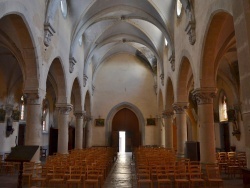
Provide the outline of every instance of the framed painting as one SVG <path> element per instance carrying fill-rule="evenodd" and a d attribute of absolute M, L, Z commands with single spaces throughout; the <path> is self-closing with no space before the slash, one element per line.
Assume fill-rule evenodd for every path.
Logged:
<path fill-rule="evenodd" d="M 104 126 L 104 123 L 105 119 L 96 119 L 95 122 L 95 126 Z"/>
<path fill-rule="evenodd" d="M 155 118 L 147 118 L 147 125 L 156 125 L 156 123 Z"/>

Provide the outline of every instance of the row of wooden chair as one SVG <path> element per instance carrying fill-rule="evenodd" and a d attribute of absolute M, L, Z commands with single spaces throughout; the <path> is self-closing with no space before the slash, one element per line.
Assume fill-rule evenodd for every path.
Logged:
<path fill-rule="evenodd" d="M 175 157 L 175 152 L 171 151 L 160 148 L 142 148 L 140 149 L 135 149 L 134 152 L 136 167 L 136 171 L 138 188 L 140 188 L 142 184 L 146 184 L 151 187 L 153 187 L 153 183 L 156 182 L 158 187 L 172 187 L 173 184 L 176 187 L 206 187 L 206 185 L 211 185 L 215 184 L 223 187 L 223 181 L 220 175 L 219 165 L 207 165 L 204 174 L 201 168 L 201 165 L 199 161 L 191 161 L 185 158 L 179 159 Z"/>

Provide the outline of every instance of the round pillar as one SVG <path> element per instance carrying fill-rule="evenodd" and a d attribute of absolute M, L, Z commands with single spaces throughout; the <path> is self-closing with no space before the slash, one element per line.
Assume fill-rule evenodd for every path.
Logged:
<path fill-rule="evenodd" d="M 59 113 L 58 114 L 58 148 L 57 152 L 61 154 L 67 154 L 68 152 L 68 138 L 69 140 L 68 131 L 68 121 L 69 113 L 72 109 L 72 105 L 70 104 L 57 104 L 56 107 Z"/>
<path fill-rule="evenodd" d="M 188 104 L 186 103 L 174 103 L 173 106 L 174 111 L 175 109 L 176 115 L 177 133 L 177 157 L 182 158 L 185 156 L 185 144 L 187 140 L 187 130 L 186 115 L 185 111 L 186 111 Z"/>
<path fill-rule="evenodd" d="M 163 111 L 163 116 L 165 127 L 165 148 L 172 150 L 173 148 L 173 129 L 172 120 L 173 120 L 172 118 L 174 113 L 171 111 Z"/>
<path fill-rule="evenodd" d="M 193 93 L 198 105 L 198 113 L 200 129 L 200 159 L 201 163 L 208 164 L 212 163 L 216 163 L 216 159 L 215 154 L 216 154 L 215 147 L 215 139 L 214 124 L 213 103 L 213 99 L 215 96 L 216 92 L 215 88 L 208 88 L 204 89 L 200 88 L 202 89 L 196 89 Z"/>
<path fill-rule="evenodd" d="M 75 148 L 78 149 L 82 149 L 83 147 L 83 118 L 84 112 L 77 112 L 74 114 L 76 118 L 75 137 Z"/>
<path fill-rule="evenodd" d="M 41 116 L 42 112 L 41 103 L 42 100 L 38 93 L 26 93 L 27 101 L 26 107 L 27 111 L 26 120 L 25 141 L 25 145 L 35 145 L 40 146 L 42 142 L 42 127 Z M 40 149 L 38 149 L 31 161 L 36 162 L 40 162 Z"/>

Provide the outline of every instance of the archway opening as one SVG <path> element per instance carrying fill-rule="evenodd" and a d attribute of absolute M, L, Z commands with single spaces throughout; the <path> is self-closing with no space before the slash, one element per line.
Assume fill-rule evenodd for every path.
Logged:
<path fill-rule="evenodd" d="M 137 117 L 135 113 L 134 112 L 127 108 L 123 108 L 116 113 L 112 121 L 112 147 L 118 148 L 117 149 L 117 151 L 121 151 L 119 150 L 123 148 L 120 148 L 119 145 L 119 131 L 124 131 L 126 136 L 125 137 L 125 152 L 131 152 L 133 147 L 139 147 L 141 138 L 140 140 L 139 122 Z"/>

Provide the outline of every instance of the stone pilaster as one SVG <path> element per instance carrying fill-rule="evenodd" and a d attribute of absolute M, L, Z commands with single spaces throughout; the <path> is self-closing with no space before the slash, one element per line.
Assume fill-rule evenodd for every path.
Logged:
<path fill-rule="evenodd" d="M 198 113 L 200 129 L 200 140 L 200 152 L 201 162 L 207 164 L 216 162 L 215 153 L 215 141 L 214 122 L 213 103 L 213 99 L 216 95 L 216 89 L 214 88 L 200 88 L 195 90 L 194 89 L 193 95 L 198 105 Z"/>
<path fill-rule="evenodd" d="M 177 156 L 180 157 L 184 157 L 185 153 L 185 143 L 187 140 L 187 129 L 186 114 L 185 112 L 188 107 L 188 103 L 183 102 L 173 103 L 173 108 L 176 114 L 177 133 Z"/>
<path fill-rule="evenodd" d="M 174 114 L 173 111 L 168 111 L 166 110 L 162 112 L 162 116 L 164 121 L 165 127 L 165 148 L 170 149 L 172 150 L 173 148 L 173 125 L 172 123 L 173 119 L 172 119 Z"/>
<path fill-rule="evenodd" d="M 74 114 L 76 118 L 75 136 L 75 148 L 77 149 L 81 149 L 83 148 L 82 144 L 83 146 L 83 124 L 84 112 L 75 112 Z"/>
<path fill-rule="evenodd" d="M 56 108 L 58 112 L 58 153 L 63 154 L 67 154 L 68 152 L 68 120 L 69 114 L 72 109 L 72 105 L 70 104 L 56 104 Z"/>

